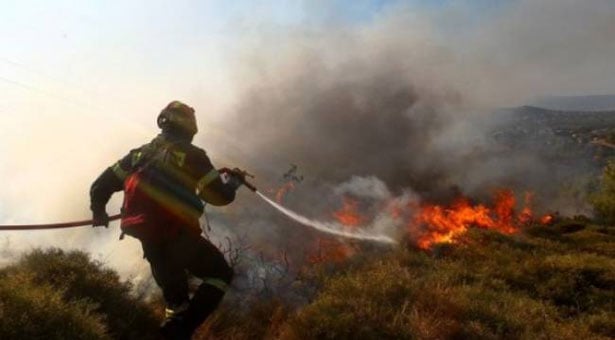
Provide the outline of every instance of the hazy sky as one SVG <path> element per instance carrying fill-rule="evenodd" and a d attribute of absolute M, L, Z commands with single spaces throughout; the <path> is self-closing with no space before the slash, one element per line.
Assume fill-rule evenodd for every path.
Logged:
<path fill-rule="evenodd" d="M 504 1 L 466 1 L 424 0 L 402 1 L 389 0 L 303 1 L 69 1 L 5 1 L 0 13 L 0 82 L 5 95 L 0 105 L 0 112 L 13 111 L 15 106 L 23 106 L 23 100 L 30 102 L 44 96 L 73 97 L 76 90 L 83 101 L 102 102 L 112 101 L 119 105 L 127 105 L 146 96 L 164 94 L 165 98 L 153 103 L 154 107 L 174 96 L 190 99 L 226 82 L 225 62 L 234 57 L 232 48 L 237 46 L 239 36 L 299 24 L 317 27 L 329 25 L 367 25 L 385 11 L 401 4 L 419 9 L 453 7 L 469 4 L 479 18 Z M 18 88 L 26 84 L 30 89 Z"/>
<path fill-rule="evenodd" d="M 367 26 L 391 9 L 401 5 L 416 10 L 433 10 L 468 5 L 478 13 L 490 13 L 496 1 L 247 1 L 4 1 L 0 13 L 0 110 L 3 120 L 0 138 L 0 175 L 5 180 L 19 175 L 21 180 L 10 180 L 0 201 L 0 216 L 9 215 L 25 216 L 6 201 L 19 202 L 19 198 L 32 199 L 43 188 L 53 190 L 71 182 L 70 178 L 49 178 L 41 175 L 65 168 L 68 174 L 90 178 L 104 164 L 113 160 L 110 155 L 120 155 L 128 143 L 138 144 L 156 132 L 154 116 L 170 99 L 181 99 L 197 106 L 200 121 L 218 121 L 224 109 L 234 99 L 230 83 L 242 82 L 231 68 L 242 61 L 243 46 L 258 43 L 260 36 L 301 27 L 318 30 L 330 27 L 339 29 Z M 114 136 L 120 136 L 124 143 L 108 143 Z M 24 180 L 31 185 L 23 187 Z"/>

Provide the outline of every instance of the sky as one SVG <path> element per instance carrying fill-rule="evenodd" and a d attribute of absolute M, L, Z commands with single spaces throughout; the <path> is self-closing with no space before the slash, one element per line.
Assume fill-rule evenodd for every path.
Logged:
<path fill-rule="evenodd" d="M 0 53 L 4 82 L 9 85 L 9 80 L 31 85 L 26 70 L 37 71 L 38 75 L 50 75 L 45 80 L 56 81 L 61 84 L 41 84 L 41 90 L 50 89 L 52 85 L 91 91 L 94 96 L 108 96 L 112 89 L 118 87 L 116 77 L 145 79 L 149 78 L 169 80 L 176 74 L 191 72 L 202 75 L 207 68 L 207 76 L 211 78 L 211 69 L 218 67 L 229 57 L 227 49 L 235 43 L 239 35 L 249 31 L 302 24 L 322 27 L 330 24 L 356 26 L 369 23 L 384 12 L 400 4 L 417 9 L 446 7 L 467 2 L 438 0 L 430 1 L 366 0 L 352 1 L 144 1 L 22 1 L 5 3 L 0 17 L 0 37 L 3 42 Z M 476 13 L 487 13 L 503 1 L 470 1 Z M 203 79 L 189 83 L 204 83 Z"/>
<path fill-rule="evenodd" d="M 389 65 L 411 78 L 413 87 L 431 101 L 439 98 L 462 97 L 463 109 L 520 105 L 539 95 L 615 94 L 615 68 L 612 61 L 615 54 L 615 4 L 608 0 L 426 0 L 202 1 L 132 1 L 28 0 L 0 2 L 0 166 L 3 188 L 0 194 L 0 223 L 40 223 L 89 218 L 88 188 L 97 175 L 129 150 L 150 140 L 158 132 L 154 117 L 170 100 L 183 100 L 196 108 L 201 132 L 196 140 L 219 166 L 254 165 L 262 150 L 247 146 L 243 139 L 255 139 L 247 133 L 251 105 L 264 108 L 251 97 L 279 104 L 284 96 L 295 98 L 279 106 L 291 110 L 301 107 L 300 81 L 314 82 L 316 87 L 361 82 L 368 76 L 381 76 Z M 80 230 L 0 234 L 0 241 L 24 249 L 39 246 L 81 247 L 112 256 L 117 246 L 117 235 L 105 230 Z M 284 142 L 271 137 L 271 129 L 257 129 L 276 146 Z M 108 210 L 113 214 L 119 207 L 120 199 L 115 197 Z M 140 252 L 136 244 L 125 241 L 133 255 Z M 123 252 L 108 261 L 120 264 Z M 264 115 L 274 127 L 277 117 Z M 340 75 L 330 80 L 327 75 Z"/>

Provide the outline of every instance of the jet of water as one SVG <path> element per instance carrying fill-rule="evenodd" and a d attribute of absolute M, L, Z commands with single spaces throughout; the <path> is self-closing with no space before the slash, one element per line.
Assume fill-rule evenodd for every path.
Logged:
<path fill-rule="evenodd" d="M 360 231 L 352 232 L 344 230 L 344 226 L 338 223 L 317 221 L 298 214 L 286 208 L 267 197 L 260 192 L 256 191 L 257 194 L 264 200 L 276 209 L 285 215 L 297 222 L 308 227 L 315 229 L 322 232 L 342 237 L 390 244 L 397 244 L 397 241 L 385 235 L 376 235 Z"/>

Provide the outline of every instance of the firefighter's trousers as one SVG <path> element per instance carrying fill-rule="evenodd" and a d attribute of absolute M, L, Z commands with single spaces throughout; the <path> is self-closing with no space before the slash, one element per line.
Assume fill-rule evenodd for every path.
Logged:
<path fill-rule="evenodd" d="M 227 263 L 222 253 L 210 242 L 203 237 L 181 232 L 177 237 L 169 241 L 152 243 L 142 242 L 145 258 L 149 261 L 154 279 L 162 290 L 165 301 L 168 307 L 173 308 L 185 303 L 189 300 L 188 273 L 204 281 L 195 293 L 190 305 L 190 316 L 201 320 L 193 320 L 197 323 L 202 322 L 215 308 L 224 294 L 233 277 L 233 271 Z"/>

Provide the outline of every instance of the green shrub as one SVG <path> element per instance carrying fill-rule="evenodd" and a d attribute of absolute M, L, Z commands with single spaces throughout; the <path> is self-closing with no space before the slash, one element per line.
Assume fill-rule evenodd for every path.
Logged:
<path fill-rule="evenodd" d="M 511 338 L 518 339 L 605 339 L 614 337 L 615 322 L 612 317 L 615 300 L 615 260 L 611 257 L 596 253 L 594 245 L 606 242 L 613 246 L 612 239 L 599 238 L 594 228 L 588 228 L 572 233 L 563 229 L 550 233 L 548 238 L 519 235 L 510 236 L 474 229 L 461 238 L 457 244 L 437 247 L 431 255 L 411 250 L 405 250 L 331 278 L 315 301 L 300 310 L 289 322 L 289 338 L 310 339 L 454 339 L 458 338 L 489 339 Z M 576 247 L 581 239 L 588 251 L 579 251 Z"/>
<path fill-rule="evenodd" d="M 117 339 L 134 339 L 155 338 L 158 324 L 158 319 L 147 305 L 131 294 L 131 284 L 120 281 L 119 276 L 113 271 L 104 267 L 101 263 L 91 260 L 87 254 L 79 251 L 66 252 L 59 249 L 49 249 L 47 250 L 35 250 L 25 255 L 16 263 L 0 271 L 0 279 L 7 285 L 13 284 L 16 277 L 20 279 L 27 288 L 22 295 L 18 295 L 6 300 L 15 303 L 21 301 L 36 307 L 39 302 L 33 298 L 47 294 L 49 300 L 42 299 L 41 301 L 49 304 L 32 309 L 32 313 L 47 313 L 61 319 L 64 315 L 57 309 L 65 309 L 69 311 L 83 310 L 84 319 L 88 315 L 103 326 L 95 329 L 106 329 L 105 336 Z M 25 307 L 22 311 L 23 323 L 12 324 L 8 321 L 3 321 L 7 329 L 16 328 L 38 329 L 38 325 L 33 321 L 28 323 L 28 318 L 34 318 Z M 2 304 L 3 313 L 9 313 L 14 306 Z M 48 333 L 53 335 L 53 328 L 47 328 Z M 51 310 L 52 302 L 59 305 Z M 6 294 L 11 294 L 9 289 Z M 15 291 L 16 295 L 21 291 Z M 0 338 L 4 338 L 0 332 Z M 64 322 L 69 323 L 67 318 Z"/>
<path fill-rule="evenodd" d="M 5 339 L 109 339 L 106 327 L 101 317 L 92 312 L 93 305 L 83 301 L 68 302 L 64 299 L 63 292 L 48 284 L 35 284 L 29 274 L 15 273 L 0 277 L 0 338 Z"/>
<path fill-rule="evenodd" d="M 611 225 L 615 224 L 615 161 L 609 161 L 603 172 L 602 181 L 600 189 L 598 192 L 590 196 L 590 201 L 594 209 L 595 214 L 598 219 L 605 223 L 611 224 Z"/>
<path fill-rule="evenodd" d="M 349 261 L 332 267 L 312 267 L 298 279 L 297 286 L 312 284 L 318 290 L 309 303 L 299 308 L 274 299 L 253 299 L 248 303 L 233 293 L 197 332 L 194 339 L 516 339 L 615 339 L 615 228 L 591 225 L 589 220 L 547 227 L 534 226 L 517 235 L 504 235 L 487 230 L 472 229 L 453 244 L 440 244 L 429 252 L 401 248 L 385 253 L 379 251 L 365 252 Z M 0 339 L 146 339 L 155 337 L 157 318 L 149 307 L 131 294 L 132 286 L 120 281 L 116 273 L 105 268 L 82 252 L 68 252 L 53 249 L 32 251 L 12 266 L 0 270 Z"/>

